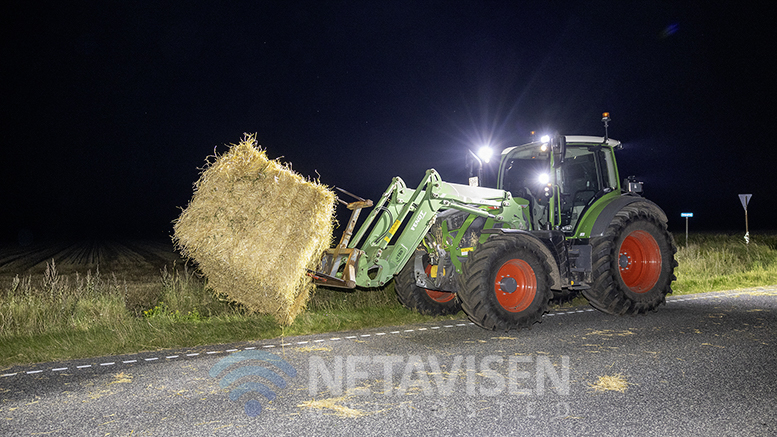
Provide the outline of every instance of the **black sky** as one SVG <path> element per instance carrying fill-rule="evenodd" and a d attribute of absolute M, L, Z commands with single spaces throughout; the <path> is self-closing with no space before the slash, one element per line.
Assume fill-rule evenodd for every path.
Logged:
<path fill-rule="evenodd" d="M 446 180 L 463 183 L 465 151 L 485 138 L 502 147 L 525 142 L 530 131 L 552 130 L 570 134 L 602 135 L 601 112 L 612 112 L 610 135 L 626 144 L 618 156 L 622 176 L 633 174 L 645 183 L 646 196 L 664 207 L 674 230 L 685 227 L 679 212 L 693 211 L 692 229 L 744 230 L 744 214 L 736 194 L 751 193 L 750 230 L 775 229 L 774 208 L 772 127 L 775 114 L 774 6 L 680 5 L 676 2 L 635 2 L 397 1 L 233 2 L 183 2 L 78 2 L 56 6 L 4 6 L 2 33 L 3 167 L 0 179 L 1 240 L 103 237 L 156 237 L 170 235 L 172 221 L 191 197 L 193 184 L 206 157 L 253 132 L 271 157 L 283 156 L 300 173 L 375 199 L 396 174 L 414 186 L 427 168 L 436 168 Z"/>

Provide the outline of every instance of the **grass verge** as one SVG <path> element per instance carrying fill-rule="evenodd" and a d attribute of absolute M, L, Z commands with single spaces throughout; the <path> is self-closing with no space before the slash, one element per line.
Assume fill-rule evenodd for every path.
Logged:
<path fill-rule="evenodd" d="M 405 309 L 397 302 L 392 285 L 376 290 L 347 292 L 322 288 L 318 289 L 307 305 L 307 309 L 288 327 L 279 326 L 272 317 L 253 314 L 211 293 L 205 282 L 185 268 L 163 269 L 158 278 L 151 278 L 146 282 L 127 282 L 115 274 L 104 276 L 100 272 L 60 276 L 52 262 L 40 278 L 18 277 L 0 284 L 0 367 L 153 350 L 235 342 L 414 323 L 436 320 Z M 777 276 L 777 235 L 753 236 L 748 246 L 740 236 L 720 234 L 693 234 L 686 245 L 678 244 L 676 275 L 678 279 L 673 285 L 674 295 L 773 285 Z M 584 298 L 577 298 L 563 307 L 588 305 Z M 461 314 L 443 319 L 462 318 Z"/>

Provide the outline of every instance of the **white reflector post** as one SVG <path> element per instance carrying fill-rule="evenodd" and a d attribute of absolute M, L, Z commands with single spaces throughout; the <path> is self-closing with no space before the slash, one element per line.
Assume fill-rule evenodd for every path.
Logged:
<path fill-rule="evenodd" d="M 686 248 L 688 245 L 688 219 L 694 216 L 692 212 L 683 212 L 685 213 L 681 213 L 681 217 L 684 217 L 686 220 Z"/>

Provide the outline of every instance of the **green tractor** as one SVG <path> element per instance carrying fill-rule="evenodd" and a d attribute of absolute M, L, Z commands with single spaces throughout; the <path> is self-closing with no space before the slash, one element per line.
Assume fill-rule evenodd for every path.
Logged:
<path fill-rule="evenodd" d="M 659 206 L 641 196 L 642 184 L 631 177 L 620 180 L 614 152 L 622 148 L 621 142 L 605 137 L 558 135 L 501 151 L 496 188 L 478 187 L 476 178 L 468 185 L 445 183 L 434 169 L 428 170 L 418 187 L 410 190 L 400 177 L 395 177 L 355 235 L 354 230 L 361 209 L 373 206 L 372 202 L 342 191 L 358 200 L 346 204 L 353 213 L 338 245 L 324 252 L 318 272 L 310 272 L 317 285 L 346 288 L 383 286 L 393 279 L 398 298 L 405 307 L 427 314 L 442 315 L 464 311 L 472 322 L 486 329 L 504 331 L 528 327 L 539 321 L 553 299 L 563 300 L 582 292 L 593 307 L 610 314 L 638 314 L 655 310 L 670 292 L 674 274 L 676 248 L 667 227 L 667 216 Z M 605 129 L 610 117 L 604 113 Z"/>

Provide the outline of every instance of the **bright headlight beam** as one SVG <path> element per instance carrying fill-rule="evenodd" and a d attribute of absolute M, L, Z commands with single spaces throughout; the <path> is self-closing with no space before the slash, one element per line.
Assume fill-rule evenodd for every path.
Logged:
<path fill-rule="evenodd" d="M 493 149 L 490 147 L 486 146 L 482 146 L 478 151 L 478 156 L 484 161 L 482 162 L 488 163 L 490 160 L 493 154 Z"/>
<path fill-rule="evenodd" d="M 549 135 L 543 135 L 540 139 L 541 142 L 544 143 L 548 143 L 550 139 Z"/>
<path fill-rule="evenodd" d="M 545 173 L 542 173 L 538 175 L 538 180 L 540 184 L 544 185 L 548 183 L 549 181 L 549 175 Z"/>

